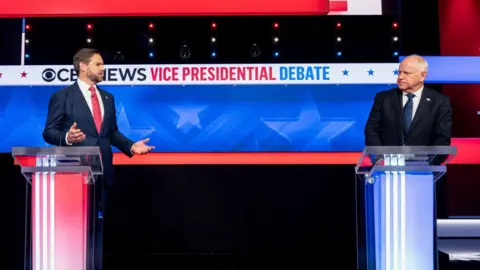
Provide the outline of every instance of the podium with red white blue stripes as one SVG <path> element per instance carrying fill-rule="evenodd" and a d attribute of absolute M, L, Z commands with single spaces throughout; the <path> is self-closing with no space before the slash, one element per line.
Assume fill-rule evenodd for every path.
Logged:
<path fill-rule="evenodd" d="M 30 239 L 26 239 L 25 268 L 36 270 L 54 270 L 58 269 L 79 270 L 89 270 L 93 269 L 94 244 L 92 242 L 94 230 L 90 216 L 92 212 L 90 202 L 90 191 L 95 182 L 96 176 L 102 174 L 103 170 L 100 155 L 99 147 L 49 147 L 45 148 L 25 147 L 13 147 L 12 153 L 16 163 L 21 166 L 21 171 L 31 188 L 27 198 L 27 213 L 30 213 Z"/>
<path fill-rule="evenodd" d="M 360 269 L 375 270 L 431 270 L 438 269 L 436 240 L 435 183 L 446 171 L 446 164 L 456 155 L 456 148 L 449 146 L 373 146 L 366 147 L 356 167 L 356 173 L 361 177 L 357 182 L 357 215 L 359 232 L 358 233 L 359 245 L 358 249 Z"/>

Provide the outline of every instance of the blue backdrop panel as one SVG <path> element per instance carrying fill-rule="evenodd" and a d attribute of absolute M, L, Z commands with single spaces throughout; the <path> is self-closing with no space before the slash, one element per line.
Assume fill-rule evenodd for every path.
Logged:
<path fill-rule="evenodd" d="M 480 56 L 428 56 L 425 57 L 429 64 L 429 71 L 426 80 L 427 83 L 445 84 L 476 84 L 480 83 Z M 398 59 L 401 61 L 406 57 L 404 55 Z"/>
<path fill-rule="evenodd" d="M 132 86 L 103 86 L 115 96 L 118 124 L 121 131 L 133 140 L 149 137 L 158 152 L 245 152 L 268 151 L 361 151 L 364 147 L 364 126 L 376 92 L 394 87 L 389 85 L 362 85 L 222 85 L 208 86 L 204 85 Z M 49 86 L 7 86 L 0 88 L 0 152 L 10 152 L 13 146 L 46 146 L 41 135 L 45 122 L 50 95 L 61 88 Z"/>

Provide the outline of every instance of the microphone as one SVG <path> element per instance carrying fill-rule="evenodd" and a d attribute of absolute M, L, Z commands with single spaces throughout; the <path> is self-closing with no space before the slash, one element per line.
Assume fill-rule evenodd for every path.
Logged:
<path fill-rule="evenodd" d="M 402 107 L 399 99 L 397 93 L 397 88 L 393 89 L 393 91 L 395 98 L 399 111 L 399 119 L 401 124 L 400 127 L 400 133 L 402 146 L 405 146 L 405 141 L 403 127 L 403 121 L 402 116 L 401 118 L 403 108 Z"/>

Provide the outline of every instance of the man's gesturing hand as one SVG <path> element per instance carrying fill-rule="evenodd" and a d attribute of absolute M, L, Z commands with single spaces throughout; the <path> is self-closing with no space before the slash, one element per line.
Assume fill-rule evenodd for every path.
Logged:
<path fill-rule="evenodd" d="M 133 144 L 131 148 L 131 152 L 134 154 L 145 154 L 155 148 L 154 146 L 149 146 L 145 144 L 145 143 L 149 141 L 149 138 L 143 140 L 141 140 Z"/>
<path fill-rule="evenodd" d="M 75 122 L 71 127 L 67 134 L 67 139 L 68 143 L 75 143 L 82 142 L 86 137 L 84 133 L 79 129 L 77 129 L 77 123 Z"/>

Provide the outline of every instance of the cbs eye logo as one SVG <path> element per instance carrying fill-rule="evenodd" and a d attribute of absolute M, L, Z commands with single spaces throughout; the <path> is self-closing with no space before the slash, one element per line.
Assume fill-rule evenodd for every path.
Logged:
<path fill-rule="evenodd" d="M 56 73 L 53 69 L 49 68 L 43 71 L 42 76 L 43 80 L 47 82 L 51 82 L 55 80 L 56 78 Z"/>

